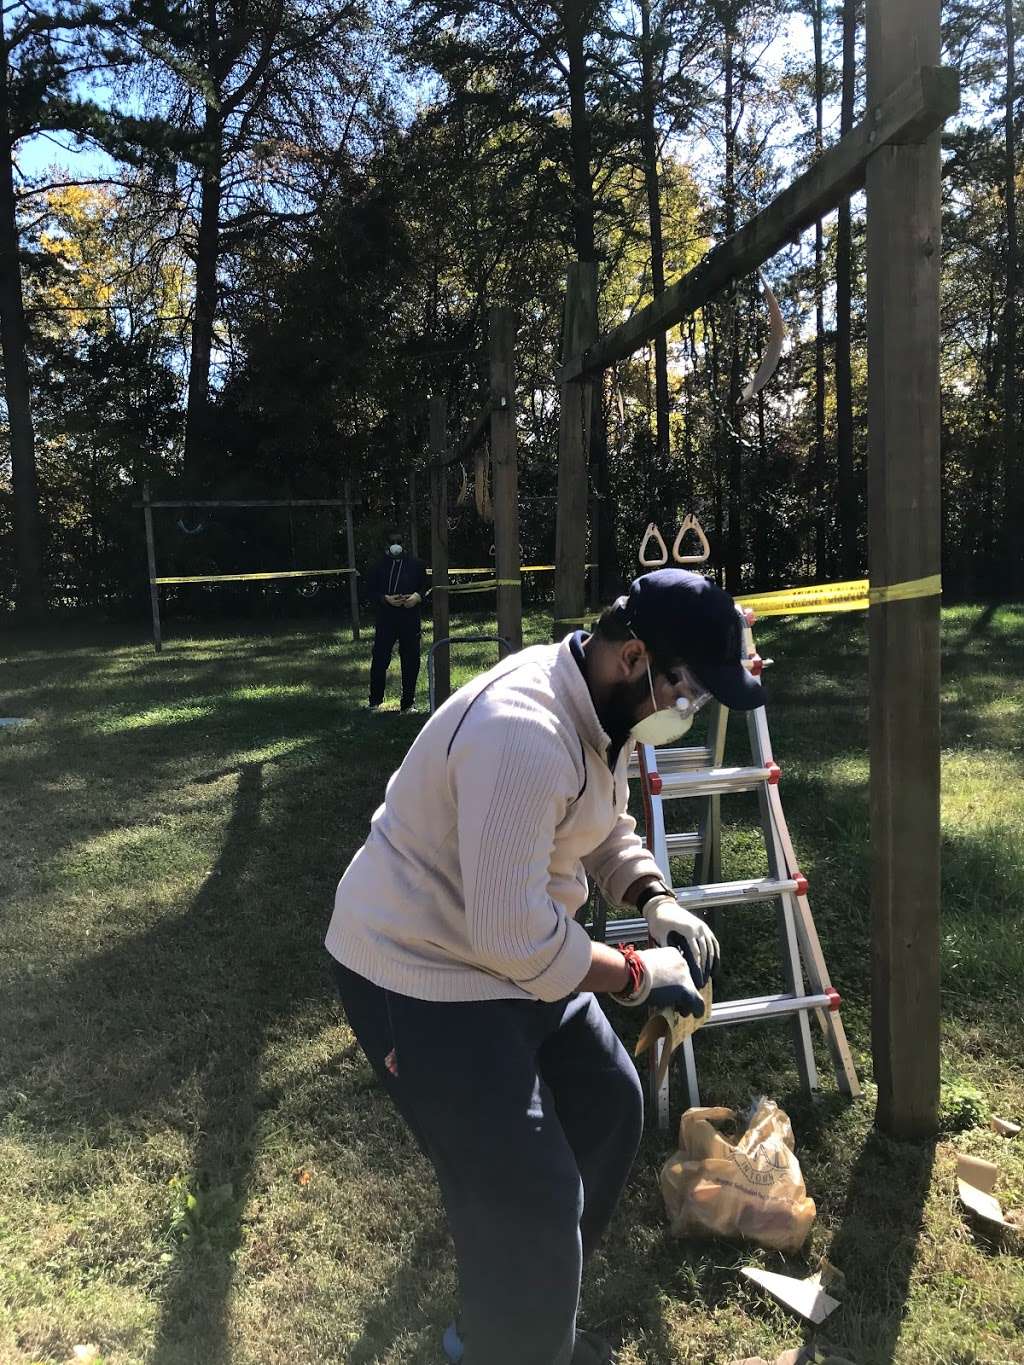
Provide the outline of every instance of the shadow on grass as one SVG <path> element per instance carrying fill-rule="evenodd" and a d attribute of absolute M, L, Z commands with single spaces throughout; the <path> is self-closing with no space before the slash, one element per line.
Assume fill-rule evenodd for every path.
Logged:
<path fill-rule="evenodd" d="M 191 1237 L 179 1243 L 163 1304 L 152 1357 L 154 1365 L 179 1365 L 184 1358 L 213 1363 L 223 1358 L 226 1330 L 226 1304 L 233 1273 L 233 1255 L 239 1240 L 239 1218 L 252 1161 L 257 1066 L 268 1021 L 288 1006 L 275 989 L 270 961 L 247 953 L 245 942 L 238 942 L 231 952 L 212 962 L 214 974 L 223 974 L 228 999 L 234 998 L 236 1007 L 225 1013 L 205 1059 L 199 1136 L 193 1156 L 193 1185 L 201 1191 L 231 1190 L 223 1204 L 214 1207 L 216 1224 L 196 1227 Z M 246 764 L 240 769 L 234 809 L 225 836 L 221 857 L 178 929 L 187 938 L 203 936 L 198 923 L 217 913 L 223 895 L 244 894 L 245 871 L 259 823 L 263 784 L 260 764 Z"/>
<path fill-rule="evenodd" d="M 829 1260 L 845 1275 L 841 1312 L 833 1327 L 827 1322 L 817 1335 L 833 1341 L 841 1336 L 843 1347 L 862 1365 L 887 1365 L 894 1357 L 907 1311 L 912 1271 L 916 1261 L 935 1157 L 935 1142 L 903 1143 L 891 1141 L 874 1129 L 869 1132 L 849 1179 L 841 1224 L 830 1245 Z M 817 1334 L 809 1328 L 808 1340 Z"/>

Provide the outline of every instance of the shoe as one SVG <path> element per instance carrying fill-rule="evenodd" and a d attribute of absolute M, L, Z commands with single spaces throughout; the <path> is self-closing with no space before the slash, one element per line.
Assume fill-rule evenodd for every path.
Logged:
<path fill-rule="evenodd" d="M 571 1365 L 615 1365 L 616 1356 L 610 1344 L 593 1332 L 577 1329 Z"/>
<path fill-rule="evenodd" d="M 446 1360 L 456 1365 L 462 1360 L 464 1353 L 464 1346 L 459 1331 L 457 1321 L 452 1321 L 445 1329 L 442 1340 L 442 1346 Z"/>
<path fill-rule="evenodd" d="M 616 1357 L 609 1344 L 593 1332 L 577 1329 L 571 1365 L 614 1365 Z M 442 1346 L 446 1360 L 456 1365 L 462 1360 L 464 1353 L 464 1346 L 457 1321 L 452 1321 L 445 1330 L 442 1340 Z"/>
<path fill-rule="evenodd" d="M 369 714 L 375 714 L 380 712 L 380 704 L 369 703 L 366 709 Z"/>
<path fill-rule="evenodd" d="M 401 714 L 405 715 L 412 714 L 416 714 L 418 709 L 416 703 L 414 702 L 401 706 Z"/>

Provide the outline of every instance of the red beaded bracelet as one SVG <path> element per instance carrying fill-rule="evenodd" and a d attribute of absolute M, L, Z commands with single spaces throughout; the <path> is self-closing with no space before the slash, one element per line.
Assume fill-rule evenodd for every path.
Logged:
<path fill-rule="evenodd" d="M 644 976 L 644 968 L 638 952 L 632 944 L 619 945 L 619 950 L 624 956 L 630 976 L 630 983 L 627 989 L 619 993 L 627 999 L 638 992 Z"/>

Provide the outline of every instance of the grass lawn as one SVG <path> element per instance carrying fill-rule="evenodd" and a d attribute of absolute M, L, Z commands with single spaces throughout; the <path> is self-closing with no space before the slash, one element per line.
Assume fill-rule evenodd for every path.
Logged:
<path fill-rule="evenodd" d="M 330 995 L 321 945 L 336 882 L 422 718 L 365 714 L 370 641 L 354 645 L 323 621 L 256 633 L 224 628 L 175 633 L 158 657 L 138 631 L 69 627 L 2 646 L 0 715 L 31 717 L 31 726 L 0 731 L 0 1363 L 65 1363 L 78 1343 L 95 1343 L 106 1365 L 370 1365 L 440 1365 L 439 1333 L 454 1307 L 452 1259 L 430 1172 L 384 1100 Z M 998 1161 L 1003 1206 L 1024 1207 L 1024 1138 L 1008 1142 L 987 1129 L 989 1113 L 1024 1119 L 1024 710 L 1024 609 L 964 607 L 944 612 L 944 1135 L 936 1144 L 897 1145 L 873 1133 L 867 998 L 869 953 L 865 618 L 855 615 L 766 622 L 757 642 L 773 658 L 769 720 L 783 773 L 783 798 L 868 1098 L 842 1102 L 822 1053 L 823 1095 L 813 1103 L 798 1092 L 786 1024 L 717 1031 L 697 1040 L 705 1101 L 743 1106 L 763 1090 L 789 1109 L 818 1219 L 805 1255 L 792 1259 L 724 1243 L 683 1244 L 667 1236 L 656 1173 L 675 1143 L 649 1130 L 611 1236 L 585 1280 L 584 1321 L 623 1341 L 622 1365 L 666 1365 L 774 1354 L 804 1338 L 799 1323 L 739 1280 L 744 1263 L 807 1275 L 825 1253 L 847 1276 L 843 1304 L 819 1335 L 859 1365 L 1024 1362 L 1024 1259 L 967 1225 L 955 1199 L 954 1152 L 964 1150 Z M 752 909 L 729 916 L 722 936 L 727 992 L 775 987 L 772 916 Z M 727 875 L 758 868 L 744 797 L 725 807 Z M 491 654 L 461 654 L 472 672 Z"/>

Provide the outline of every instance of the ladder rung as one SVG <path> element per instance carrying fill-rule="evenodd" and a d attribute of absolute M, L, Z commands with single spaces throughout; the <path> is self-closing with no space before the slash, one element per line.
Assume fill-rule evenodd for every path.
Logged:
<path fill-rule="evenodd" d="M 787 892 L 801 893 L 806 890 L 806 884 L 802 876 L 799 883 L 794 879 L 765 877 L 699 885 L 673 889 L 678 903 L 688 909 L 699 912 L 728 905 L 760 902 L 772 899 Z"/>
<path fill-rule="evenodd" d="M 699 832 L 689 832 L 685 833 L 670 833 L 665 835 L 665 844 L 669 856 L 681 856 L 685 854 L 695 854 L 700 852 L 703 845 L 703 838 Z"/>
<path fill-rule="evenodd" d="M 649 933 L 646 920 L 641 917 L 632 919 L 612 920 L 606 921 L 605 934 L 605 942 L 614 945 L 625 943 L 646 943 L 649 937 Z"/>
<path fill-rule="evenodd" d="M 711 768 L 713 759 L 710 748 L 703 746 L 680 748 L 658 748 L 657 753 L 657 766 L 660 773 L 694 770 Z M 632 778 L 638 778 L 640 774 L 638 757 L 635 750 L 629 762 L 628 774 Z"/>
<path fill-rule="evenodd" d="M 781 994 L 733 1001 L 715 1002 L 712 1007 L 711 1017 L 704 1027 L 708 1028 L 738 1023 L 756 1022 L 767 1018 L 782 1017 L 816 1009 L 831 1010 L 837 1008 L 839 1001 L 837 994 L 822 993 L 811 995 Z"/>
<path fill-rule="evenodd" d="M 659 772 L 661 791 L 655 793 L 665 799 L 673 799 L 749 791 L 754 790 L 761 784 L 778 780 L 779 770 L 776 764 L 768 767 L 711 768 L 693 771 Z"/>

